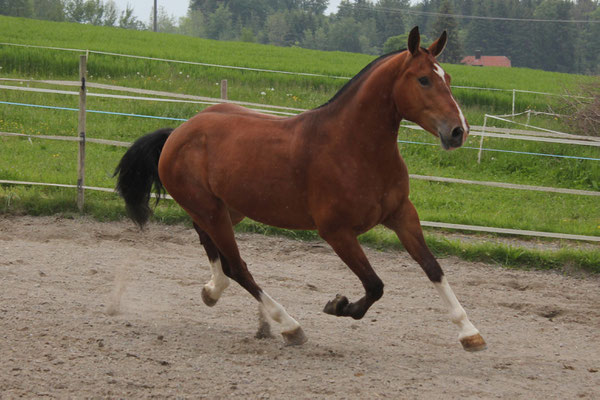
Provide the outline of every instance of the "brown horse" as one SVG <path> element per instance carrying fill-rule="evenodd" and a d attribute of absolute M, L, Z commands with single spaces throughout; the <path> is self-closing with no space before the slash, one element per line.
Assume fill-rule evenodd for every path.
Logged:
<path fill-rule="evenodd" d="M 450 78 L 435 60 L 446 45 L 446 31 L 427 49 L 421 48 L 419 31 L 415 27 L 408 37 L 408 50 L 385 55 L 373 61 L 351 80 L 327 103 L 320 107 L 289 118 L 269 116 L 230 104 L 214 105 L 199 113 L 174 130 L 162 129 L 138 139 L 124 156 L 116 170 L 118 177 L 117 189 L 124 198 L 131 216 L 141 227 L 151 214 L 148 204 L 152 184 L 160 192 L 166 190 L 191 217 L 211 263 L 212 279 L 203 287 L 202 298 L 209 307 L 215 304 L 233 278 L 259 302 L 260 318 L 259 336 L 269 335 L 269 318 L 281 324 L 281 332 L 287 344 L 303 344 L 306 338 L 298 322 L 257 285 L 240 255 L 232 227 L 246 217 L 270 225 L 290 229 L 317 230 L 319 234 L 358 277 L 364 286 L 365 296 L 354 303 L 339 295 L 325 306 L 324 313 L 360 319 L 383 294 L 383 283 L 374 271 L 357 240 L 358 235 L 381 223 L 393 230 L 409 253 L 419 264 L 437 289 L 449 311 L 451 320 L 460 327 L 459 339 L 466 350 L 473 351 L 485 349 L 485 342 L 468 318 L 448 284 L 438 263 L 425 243 L 417 213 L 409 198 L 409 178 L 405 164 L 399 153 L 397 139 L 400 121 L 404 118 L 413 121 L 440 138 L 444 149 L 460 148 L 468 136 L 469 127 L 450 90 Z"/>

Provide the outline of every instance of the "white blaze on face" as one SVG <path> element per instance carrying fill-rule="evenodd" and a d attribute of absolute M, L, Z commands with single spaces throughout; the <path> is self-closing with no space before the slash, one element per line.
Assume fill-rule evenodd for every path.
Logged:
<path fill-rule="evenodd" d="M 460 118 L 462 127 L 464 131 L 464 132 L 468 132 L 468 130 L 466 120 L 463 114 L 461 109 L 457 103 L 452 95 L 451 96 L 451 97 L 455 104 Z M 434 66 L 434 72 L 441 78 L 445 85 L 446 82 L 445 77 L 445 72 L 439 64 L 435 63 Z"/>

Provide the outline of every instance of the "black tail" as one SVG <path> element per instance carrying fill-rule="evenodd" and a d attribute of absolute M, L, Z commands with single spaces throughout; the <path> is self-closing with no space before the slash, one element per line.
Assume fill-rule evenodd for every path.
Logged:
<path fill-rule="evenodd" d="M 166 194 L 158 174 L 158 164 L 162 149 L 173 128 L 164 128 L 144 136 L 135 141 L 122 158 L 117 166 L 114 174 L 117 178 L 116 190 L 125 201 L 128 213 L 132 220 L 141 227 L 146 223 L 152 212 L 149 206 L 149 201 L 153 185 L 158 195 L 156 199 L 157 204 L 161 195 Z"/>

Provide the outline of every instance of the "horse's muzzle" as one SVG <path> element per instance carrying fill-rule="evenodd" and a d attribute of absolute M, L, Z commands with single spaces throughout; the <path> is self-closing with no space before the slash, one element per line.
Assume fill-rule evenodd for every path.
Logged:
<path fill-rule="evenodd" d="M 439 134 L 442 146 L 446 150 L 450 150 L 461 147 L 464 142 L 465 135 L 467 134 L 462 127 L 458 126 L 451 130 L 450 134 Z"/>

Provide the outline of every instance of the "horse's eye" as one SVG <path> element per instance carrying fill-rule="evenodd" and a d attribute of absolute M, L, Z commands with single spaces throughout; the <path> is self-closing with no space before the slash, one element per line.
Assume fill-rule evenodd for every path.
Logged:
<path fill-rule="evenodd" d="M 418 79 L 419 83 L 423 86 L 429 86 L 430 82 L 428 77 L 425 76 Z"/>

